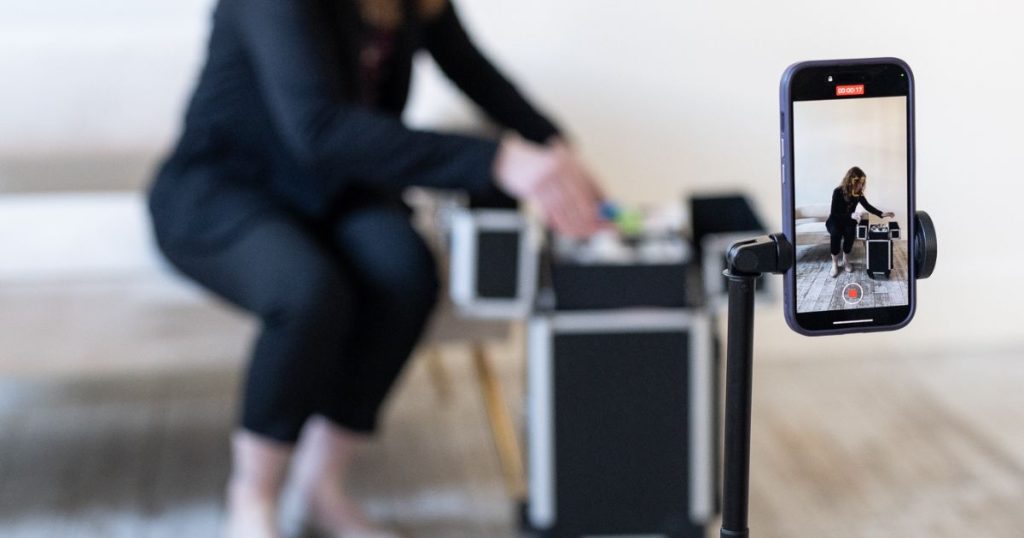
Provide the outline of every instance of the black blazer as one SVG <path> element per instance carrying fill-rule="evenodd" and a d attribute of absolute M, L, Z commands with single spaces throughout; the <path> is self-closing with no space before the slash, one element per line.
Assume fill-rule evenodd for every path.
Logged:
<path fill-rule="evenodd" d="M 250 219 L 273 207 L 314 219 L 324 215 L 338 201 L 370 191 L 398 192 L 408 185 L 464 189 L 472 193 L 493 193 L 492 166 L 497 146 L 494 140 L 413 130 L 403 126 L 400 116 L 407 99 L 413 54 L 422 47 L 428 51 L 451 80 L 497 122 L 539 143 L 558 133 L 557 127 L 539 113 L 473 45 L 451 4 L 434 20 L 420 22 L 413 0 L 404 0 L 406 24 L 399 30 L 395 52 L 384 80 L 380 81 L 376 108 L 357 103 L 361 22 L 353 0 L 220 0 L 215 10 L 206 61 L 188 107 L 179 141 L 159 170 L 150 192 L 150 206 L 158 239 L 162 245 L 213 246 L 231 237 Z"/>
<path fill-rule="evenodd" d="M 867 211 L 881 218 L 883 213 L 878 209 L 869 203 L 863 195 L 846 199 L 841 186 L 834 189 L 831 202 L 830 213 L 825 226 L 831 230 L 833 226 L 838 225 L 845 228 L 853 223 L 851 215 L 856 208 L 858 204 L 862 205 Z"/>

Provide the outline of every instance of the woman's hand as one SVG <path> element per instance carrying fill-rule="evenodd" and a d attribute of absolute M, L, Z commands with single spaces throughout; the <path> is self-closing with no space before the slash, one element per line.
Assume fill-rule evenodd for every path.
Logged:
<path fill-rule="evenodd" d="M 883 218 L 895 218 L 895 213 L 893 212 L 884 212 L 882 215 Z"/>
<path fill-rule="evenodd" d="M 560 233 L 573 237 L 585 237 L 591 235 L 600 227 L 599 206 L 602 196 L 593 176 L 564 143 L 556 141 L 546 147 L 531 143 L 514 136 L 506 136 L 501 142 L 494 167 L 498 185 L 512 196 L 538 205 L 547 223 Z"/>

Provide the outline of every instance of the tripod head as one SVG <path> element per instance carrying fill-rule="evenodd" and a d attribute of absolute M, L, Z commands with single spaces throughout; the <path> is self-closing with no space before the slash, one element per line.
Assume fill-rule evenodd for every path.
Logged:
<path fill-rule="evenodd" d="M 780 274 L 786 272 L 793 265 L 794 255 L 794 247 L 784 234 L 777 233 L 734 243 L 727 253 L 727 264 L 732 275 L 759 275 L 765 273 L 773 273 Z"/>

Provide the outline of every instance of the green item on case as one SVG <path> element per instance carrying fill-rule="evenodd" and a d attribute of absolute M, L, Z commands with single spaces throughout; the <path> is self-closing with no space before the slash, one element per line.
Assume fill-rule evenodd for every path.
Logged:
<path fill-rule="evenodd" d="M 617 205 L 607 201 L 602 203 L 600 210 L 601 216 L 603 219 L 613 223 L 621 234 L 632 237 L 640 235 L 643 230 L 643 216 L 639 211 L 631 210 L 623 210 Z"/>

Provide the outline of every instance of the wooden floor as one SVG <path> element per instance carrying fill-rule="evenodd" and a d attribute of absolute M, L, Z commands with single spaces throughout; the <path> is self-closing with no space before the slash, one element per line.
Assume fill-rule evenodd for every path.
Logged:
<path fill-rule="evenodd" d="M 1024 533 L 1024 361 L 1019 350 L 978 354 L 871 356 L 853 350 L 826 360 L 759 356 L 755 378 L 751 510 L 751 526 L 757 537 L 949 537 L 1020 538 Z M 28 364 L 37 357 L 28 339 L 40 350 L 70 345 L 54 325 L 14 324 L 17 300 L 1 291 L 0 334 L 5 344 L 0 358 L 0 536 L 14 538 L 72 537 L 101 538 L 215 537 L 222 512 L 221 492 L 227 473 L 227 437 L 233 423 L 238 361 L 218 356 L 174 363 L 175 367 L 136 369 L 113 367 L 148 354 L 154 363 L 166 355 L 147 351 L 142 339 L 127 338 L 122 346 L 94 344 L 92 352 L 106 351 L 109 368 L 30 375 L 31 368 L 6 352 L 13 349 Z M 406 532 L 409 537 L 515 537 L 515 512 L 505 493 L 467 350 L 450 346 L 444 356 L 454 389 L 447 403 L 440 401 L 422 357 L 415 361 L 402 380 L 387 413 L 383 436 L 357 458 L 354 489 L 374 516 Z M 135 315 L 110 318 L 119 301 L 110 299 L 97 303 L 89 327 L 136 334 L 139 322 L 160 342 L 173 342 L 173 333 L 190 334 L 231 317 L 191 316 L 181 304 L 169 310 L 136 305 Z M 521 365 L 504 346 L 497 346 L 501 376 L 516 420 L 521 421 Z M 182 353 L 193 354 L 210 349 L 205 337 L 189 340 Z M 61 324 L 67 320 L 52 302 L 49 320 Z M 171 313 L 175 323 L 160 320 Z"/>
<path fill-rule="evenodd" d="M 1024 424 L 1020 411 L 1024 408 L 1024 365 L 1019 352 L 988 356 L 938 356 L 896 360 L 883 356 L 829 361 L 760 363 L 755 380 L 751 507 L 751 526 L 758 536 L 789 537 L 1017 537 L 1024 536 Z"/>
<path fill-rule="evenodd" d="M 857 241 L 848 258 L 853 261 L 854 272 L 841 271 L 835 278 L 830 276 L 831 258 L 828 242 L 799 246 L 797 252 L 797 307 L 799 312 L 811 312 L 829 310 L 868 308 L 907 304 L 908 291 L 906 279 L 907 261 L 907 241 L 893 241 L 894 266 L 889 279 L 872 279 L 867 276 L 863 241 Z M 851 283 L 858 283 L 863 289 L 863 299 L 855 305 L 848 304 L 841 296 L 845 286 Z"/>
<path fill-rule="evenodd" d="M 215 536 L 222 514 L 221 492 L 228 472 L 228 435 L 234 419 L 235 371 L 213 370 L 149 377 L 108 376 L 100 379 L 25 382 L 7 381 L 0 386 L 4 399 L 0 408 L 0 536 L 7 538 L 79 537 L 116 538 Z M 507 500 L 479 396 L 472 382 L 469 358 L 453 351 L 450 358 L 452 375 L 460 385 L 446 404 L 439 401 L 421 363 L 412 368 L 389 412 L 385 434 L 358 457 L 353 486 L 370 514 L 413 537 L 428 536 L 477 537 L 514 535 L 514 506 Z M 507 371 L 508 382 L 519 378 Z"/>

